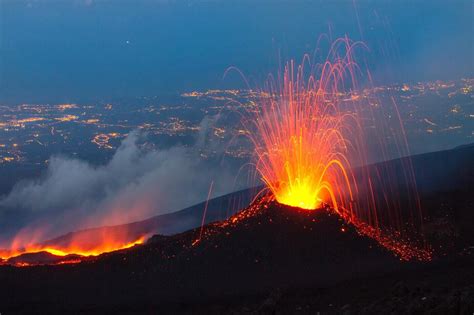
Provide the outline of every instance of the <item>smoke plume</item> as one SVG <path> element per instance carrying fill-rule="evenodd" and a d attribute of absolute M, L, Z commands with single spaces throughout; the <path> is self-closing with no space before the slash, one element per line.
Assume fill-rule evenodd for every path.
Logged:
<path fill-rule="evenodd" d="M 9 194 L 0 199 L 0 226 L 2 230 L 0 245 L 10 241 L 13 236 L 21 230 L 30 232 L 35 238 L 44 239 L 82 228 L 119 224 L 144 219 L 151 216 L 179 210 L 205 200 L 212 180 L 214 182 L 212 195 L 216 196 L 243 187 L 235 184 L 235 167 L 221 163 L 211 163 L 200 158 L 196 147 L 175 146 L 165 150 L 145 149 L 139 144 L 145 135 L 135 131 L 128 134 L 107 165 L 95 166 L 82 160 L 61 156 L 52 157 L 45 173 L 41 178 L 17 183 Z M 203 144 L 202 140 L 198 139 L 198 143 Z"/>

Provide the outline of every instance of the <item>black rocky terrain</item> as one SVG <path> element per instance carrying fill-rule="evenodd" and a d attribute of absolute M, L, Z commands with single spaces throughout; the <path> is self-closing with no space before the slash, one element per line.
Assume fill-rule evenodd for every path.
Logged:
<path fill-rule="evenodd" d="M 292 313 L 341 312 L 384 313 L 389 310 L 398 313 L 431 310 L 461 312 L 471 311 L 473 304 L 474 256 L 467 253 L 448 258 L 439 258 L 429 262 L 405 262 L 370 238 L 360 234 L 352 225 L 346 223 L 330 210 L 309 211 L 280 205 L 274 202 L 255 204 L 227 220 L 173 236 L 154 236 L 147 244 L 89 259 L 79 264 L 56 266 L 40 266 L 24 268 L 0 267 L 0 306 L 6 313 L 29 312 L 97 312 L 222 313 L 271 312 Z"/>

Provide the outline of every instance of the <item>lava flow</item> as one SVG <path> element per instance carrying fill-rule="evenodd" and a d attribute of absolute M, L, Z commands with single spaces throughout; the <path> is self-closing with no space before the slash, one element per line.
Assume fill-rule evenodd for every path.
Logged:
<path fill-rule="evenodd" d="M 363 233 L 377 239 L 381 244 L 395 252 L 403 259 L 417 258 L 428 259 L 430 254 L 412 240 L 420 239 L 421 211 L 413 172 L 409 161 L 404 161 L 400 170 L 368 167 L 369 159 L 366 130 L 372 125 L 377 126 L 381 120 L 374 117 L 369 104 L 363 104 L 357 92 L 356 78 L 362 71 L 352 57 L 354 49 L 364 44 L 352 42 L 345 37 L 333 43 L 324 62 L 312 65 L 310 55 L 305 55 L 301 64 L 296 66 L 293 60 L 286 64 L 283 72 L 268 80 L 261 96 L 258 108 L 244 115 L 249 137 L 255 148 L 255 167 L 266 187 L 280 204 L 312 210 L 329 206 L 348 222 L 352 223 Z M 382 138 L 384 131 L 377 129 L 372 137 L 378 145 L 378 159 L 387 159 L 387 145 Z M 405 155 L 400 148 L 407 142 L 396 143 L 400 156 Z M 407 199 L 408 206 L 401 201 L 401 189 Z M 400 139 L 404 141 L 403 126 L 400 121 Z M 380 129 L 395 129 L 390 126 L 382 125 Z"/>
<path fill-rule="evenodd" d="M 54 264 L 75 263 L 79 262 L 88 257 L 97 256 L 103 253 L 126 249 L 142 243 L 146 240 L 146 236 L 141 236 L 130 241 L 130 237 L 126 231 L 119 233 L 110 233 L 104 232 L 91 236 L 87 232 L 81 232 L 73 233 L 62 238 L 39 243 L 25 243 L 22 239 L 21 234 L 17 236 L 9 250 L 0 250 L 0 263 L 21 266 L 25 266 L 43 264 Z"/>

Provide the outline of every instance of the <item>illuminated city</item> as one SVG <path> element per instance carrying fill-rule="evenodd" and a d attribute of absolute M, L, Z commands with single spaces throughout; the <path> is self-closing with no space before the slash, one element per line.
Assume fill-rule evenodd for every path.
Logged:
<path fill-rule="evenodd" d="M 159 97 L 144 99 L 136 99 L 133 104 L 22 104 L 15 106 L 0 106 L 1 123 L 0 127 L 3 131 L 0 140 L 0 162 L 5 163 L 41 166 L 47 164 L 50 153 L 55 151 L 79 157 L 82 151 L 107 159 L 131 130 L 139 129 L 145 131 L 150 135 L 149 140 L 155 145 L 159 145 L 163 139 L 170 139 L 171 143 L 183 142 L 191 145 L 201 130 L 200 122 L 207 116 L 222 115 L 238 112 L 241 106 L 250 107 L 254 106 L 259 93 L 249 90 L 211 90 L 203 92 L 197 91 L 183 93 L 175 98 L 174 103 L 161 104 Z M 457 81 L 439 81 L 376 87 L 372 89 L 365 89 L 359 97 L 369 99 L 375 111 L 393 95 L 398 106 L 410 140 L 412 153 L 419 153 L 443 149 L 456 144 L 470 143 L 474 138 L 474 79 L 464 79 Z M 218 120 L 213 124 L 209 133 L 213 142 L 226 143 L 232 138 L 240 136 L 244 131 L 238 120 L 234 118 L 230 122 L 224 119 Z M 249 159 L 252 150 L 250 146 L 241 145 L 227 148 L 224 154 L 234 158 Z M 215 152 L 202 152 L 204 157 L 211 157 Z M 132 112 L 124 108 L 132 105 Z"/>

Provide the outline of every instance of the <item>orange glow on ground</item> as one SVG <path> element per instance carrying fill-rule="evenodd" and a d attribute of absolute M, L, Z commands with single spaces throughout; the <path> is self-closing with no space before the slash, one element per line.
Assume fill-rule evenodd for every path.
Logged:
<path fill-rule="evenodd" d="M 82 244 L 73 242 L 69 245 L 65 247 L 63 246 L 52 246 L 30 245 L 24 247 L 1 252 L 0 253 L 0 259 L 5 260 L 25 254 L 31 254 L 43 252 L 47 252 L 53 255 L 64 257 L 68 255 L 77 255 L 86 257 L 95 256 L 105 253 L 130 248 L 136 245 L 143 244 L 147 238 L 143 236 L 131 242 L 126 242 L 119 240 L 114 240 L 110 239 L 106 242 L 102 242 L 99 239 L 96 245 L 84 246 Z M 77 260 L 61 262 L 59 263 L 76 263 L 82 261 L 78 259 Z M 21 264 L 18 266 L 26 265 L 30 265 L 28 264 Z"/>

